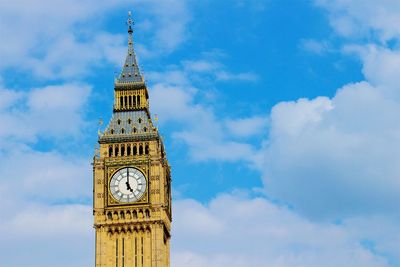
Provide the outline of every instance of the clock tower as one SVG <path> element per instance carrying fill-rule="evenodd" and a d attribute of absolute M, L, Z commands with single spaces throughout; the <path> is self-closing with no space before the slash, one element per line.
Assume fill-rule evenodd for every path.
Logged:
<path fill-rule="evenodd" d="M 163 143 L 157 128 L 154 126 L 150 115 L 148 89 L 138 66 L 133 44 L 133 22 L 129 12 L 128 27 L 128 49 L 125 62 L 119 77 L 115 79 L 114 88 L 114 101 L 112 118 L 104 131 L 99 133 L 99 149 L 94 158 L 93 165 L 93 186 L 94 190 L 93 201 L 94 226 L 96 239 L 95 267 L 169 267 L 170 250 L 171 212 L 171 182 L 170 167 L 167 160 Z"/>

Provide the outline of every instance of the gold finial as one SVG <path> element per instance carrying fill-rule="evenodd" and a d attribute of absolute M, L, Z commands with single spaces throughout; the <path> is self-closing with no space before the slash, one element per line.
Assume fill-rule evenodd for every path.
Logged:
<path fill-rule="evenodd" d="M 134 21 L 132 19 L 132 12 L 130 11 L 128 11 L 128 18 L 126 23 L 128 26 L 128 32 L 131 33 L 133 32 L 132 27 L 134 25 Z"/>

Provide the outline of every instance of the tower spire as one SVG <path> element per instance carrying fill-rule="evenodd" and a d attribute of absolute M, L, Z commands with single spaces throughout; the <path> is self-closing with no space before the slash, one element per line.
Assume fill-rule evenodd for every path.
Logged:
<path fill-rule="evenodd" d="M 140 72 L 139 67 L 137 63 L 136 57 L 133 45 L 133 28 L 134 22 L 132 18 L 132 14 L 130 10 L 128 13 L 128 18 L 126 23 L 128 26 L 128 49 L 125 61 L 125 63 L 119 76 L 116 80 L 116 83 L 123 83 L 121 84 L 132 83 L 143 82 L 143 78 Z"/>

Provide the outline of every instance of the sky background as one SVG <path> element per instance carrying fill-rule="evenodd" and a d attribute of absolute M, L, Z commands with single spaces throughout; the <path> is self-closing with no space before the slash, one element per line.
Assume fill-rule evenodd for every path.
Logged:
<path fill-rule="evenodd" d="M 136 54 L 150 91 L 151 112 L 159 117 L 158 125 L 165 142 L 173 176 L 173 223 L 171 264 L 175 267 L 250 267 L 399 267 L 400 261 L 400 2 L 396 0 L 162 0 L 113 1 L 77 0 L 0 0 L 0 267 L 94 267 L 94 238 L 92 211 L 92 159 L 96 145 L 100 117 L 107 124 L 112 114 L 113 83 L 123 64 L 127 46 L 126 12 L 131 9 L 135 21 L 134 34 Z"/>

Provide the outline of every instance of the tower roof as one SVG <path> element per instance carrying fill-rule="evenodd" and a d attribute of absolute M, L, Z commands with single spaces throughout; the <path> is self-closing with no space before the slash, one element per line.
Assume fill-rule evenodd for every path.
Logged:
<path fill-rule="evenodd" d="M 132 19 L 131 18 L 131 14 L 129 11 L 127 23 L 128 27 L 128 49 L 125 61 L 125 63 L 119 76 L 116 80 L 116 83 L 120 83 L 124 84 L 131 83 L 144 82 L 143 78 L 140 72 L 139 67 L 137 63 L 136 57 L 133 45 L 133 31 L 132 27 L 134 23 Z"/>

